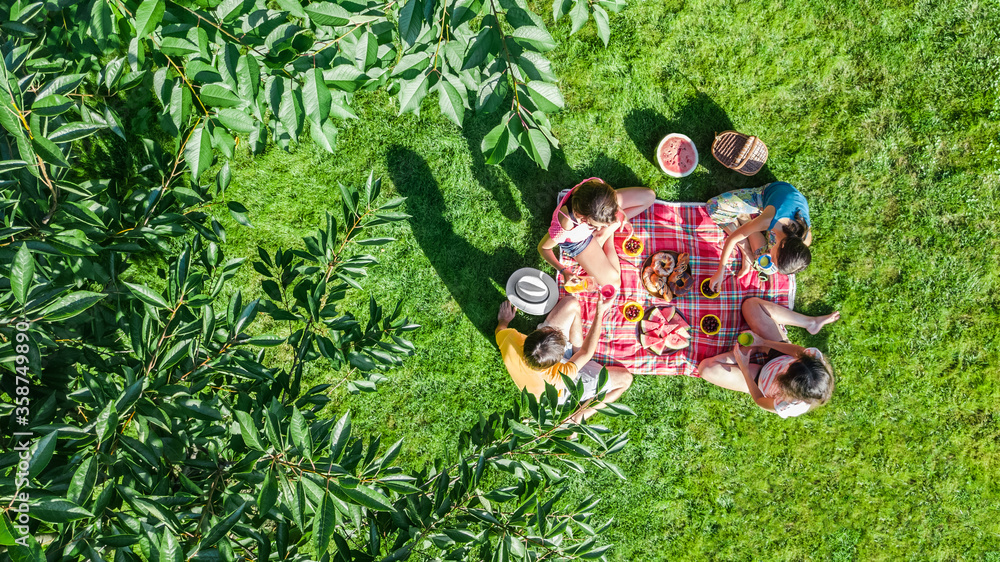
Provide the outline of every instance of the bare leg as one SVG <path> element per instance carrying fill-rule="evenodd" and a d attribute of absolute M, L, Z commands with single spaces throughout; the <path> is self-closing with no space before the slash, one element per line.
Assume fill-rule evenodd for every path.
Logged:
<path fill-rule="evenodd" d="M 737 365 L 732 352 L 729 352 L 702 360 L 698 367 L 698 371 L 702 379 L 724 388 L 749 394 L 749 389 L 745 378 Z M 751 375 L 755 378 L 761 366 L 754 364 L 749 364 Z"/>
<path fill-rule="evenodd" d="M 561 299 L 551 311 L 546 318 L 545 323 L 561 330 L 567 337 L 569 341 L 574 347 L 578 347 L 582 345 L 583 338 L 582 334 L 581 311 L 579 302 L 575 296 L 568 296 Z"/>
<path fill-rule="evenodd" d="M 614 237 L 615 229 L 610 227 L 606 227 L 599 230 L 596 239 L 603 250 L 612 268 L 617 274 L 620 280 L 621 267 L 617 249 L 614 243 Z"/>
<path fill-rule="evenodd" d="M 567 420 L 573 423 L 580 423 L 599 411 L 604 404 L 615 402 L 631 385 L 633 381 L 633 375 L 625 368 L 612 366 L 607 368 L 608 374 L 608 381 L 604 389 L 606 393 L 603 401 L 591 405 L 577 412 Z"/>
<path fill-rule="evenodd" d="M 657 194 L 651 189 L 643 187 L 630 187 L 616 190 L 619 205 L 624 212 L 627 219 L 630 219 L 647 209 L 654 203 Z"/>
<path fill-rule="evenodd" d="M 596 234 L 595 237 L 580 254 L 576 255 L 576 260 L 588 274 L 595 278 L 600 285 L 610 284 L 616 287 L 620 287 L 620 265 L 618 261 L 617 252 L 612 251 L 614 256 L 613 261 L 603 246 L 607 240 L 601 241 Z"/>
<path fill-rule="evenodd" d="M 778 304 L 755 297 L 743 301 L 742 310 L 744 317 L 753 331 L 765 338 L 775 341 L 788 341 L 781 330 L 781 326 L 795 326 L 804 328 L 812 334 L 816 334 L 824 325 L 837 321 L 840 316 L 839 311 L 827 315 L 814 317 L 795 312 Z"/>

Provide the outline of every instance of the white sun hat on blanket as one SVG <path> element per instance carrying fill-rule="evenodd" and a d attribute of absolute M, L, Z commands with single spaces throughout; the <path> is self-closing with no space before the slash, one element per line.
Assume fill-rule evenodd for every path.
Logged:
<path fill-rule="evenodd" d="M 558 286 L 553 278 L 547 274 L 534 268 L 526 267 L 515 271 L 508 280 L 506 286 L 507 299 L 517 308 L 531 315 L 545 315 L 554 308 L 559 298 Z"/>

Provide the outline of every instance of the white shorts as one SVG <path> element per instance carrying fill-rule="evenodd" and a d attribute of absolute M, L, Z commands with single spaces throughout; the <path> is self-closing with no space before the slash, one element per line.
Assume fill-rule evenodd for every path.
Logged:
<path fill-rule="evenodd" d="M 596 397 L 598 393 L 598 389 L 599 375 L 604 366 L 592 360 L 587 363 L 579 370 L 577 382 L 583 384 L 582 393 L 579 399 L 582 402 Z M 568 398 L 568 393 L 560 391 L 559 405 L 564 404 Z"/>

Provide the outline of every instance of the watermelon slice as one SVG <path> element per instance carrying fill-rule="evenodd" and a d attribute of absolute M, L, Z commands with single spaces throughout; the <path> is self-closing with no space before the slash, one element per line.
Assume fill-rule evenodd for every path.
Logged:
<path fill-rule="evenodd" d="M 672 333 L 681 337 L 685 339 L 690 339 L 690 333 L 685 327 L 675 326 Z"/>
<path fill-rule="evenodd" d="M 675 314 L 671 320 L 671 324 L 673 324 L 685 328 L 690 328 L 690 325 L 684 320 L 680 314 Z"/>
<path fill-rule="evenodd" d="M 639 334 L 639 342 L 642 348 L 647 348 L 651 347 L 656 340 L 656 338 L 652 336 L 645 334 Z"/>
<path fill-rule="evenodd" d="M 656 336 L 662 338 L 671 333 L 671 329 L 669 324 L 664 323 L 657 326 L 653 331 Z"/>
<path fill-rule="evenodd" d="M 648 317 L 646 321 L 656 324 L 663 322 L 667 320 L 662 312 L 660 308 L 653 308 Z M 671 309 L 673 307 L 666 307 Z"/>
<path fill-rule="evenodd" d="M 667 339 L 659 339 L 653 343 L 649 349 L 655 353 L 659 355 L 663 353 L 663 352 L 667 346 Z"/>
<path fill-rule="evenodd" d="M 667 334 L 667 337 L 661 340 L 667 347 L 674 350 L 678 350 L 686 348 L 689 344 L 689 340 L 680 336 L 675 333 Z"/>

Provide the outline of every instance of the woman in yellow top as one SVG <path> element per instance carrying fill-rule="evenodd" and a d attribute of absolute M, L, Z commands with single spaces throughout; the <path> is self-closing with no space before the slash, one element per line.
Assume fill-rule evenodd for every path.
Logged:
<path fill-rule="evenodd" d="M 506 368 L 517 386 L 540 398 L 544 392 L 546 381 L 560 391 L 560 404 L 567 398 L 561 376 L 565 375 L 571 379 L 583 381 L 582 401 L 591 400 L 601 392 L 607 392 L 603 402 L 577 412 L 569 421 L 579 422 L 593 415 L 599 405 L 616 401 L 632 383 L 632 374 L 622 367 L 608 367 L 608 381 L 603 389 L 597 388 L 601 365 L 592 360 L 601 336 L 603 316 L 612 306 L 613 298 L 599 300 L 594 321 L 586 336 L 582 336 L 582 326 L 579 302 L 574 296 L 562 298 L 538 328 L 527 336 L 508 326 L 518 310 L 507 300 L 500 307 L 495 335 Z M 565 354 L 569 351 L 573 354 L 566 361 Z"/>

